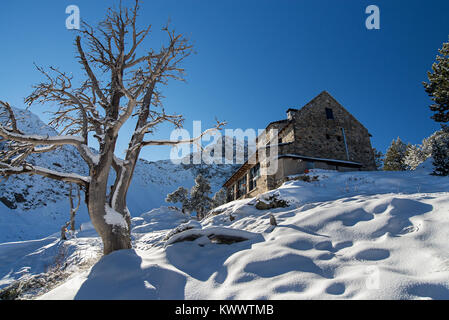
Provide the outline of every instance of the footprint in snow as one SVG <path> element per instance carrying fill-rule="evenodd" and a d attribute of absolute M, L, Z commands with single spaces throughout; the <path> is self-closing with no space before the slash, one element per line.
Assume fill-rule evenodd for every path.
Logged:
<path fill-rule="evenodd" d="M 384 249 L 380 249 L 372 248 L 371 249 L 367 249 L 360 252 L 356 254 L 355 258 L 358 260 L 376 261 L 383 260 L 389 258 L 390 254 L 389 250 Z"/>
<path fill-rule="evenodd" d="M 331 253 L 324 253 L 320 255 L 316 258 L 319 260 L 321 260 L 325 261 L 333 259 L 335 256 L 335 254 Z"/>
<path fill-rule="evenodd" d="M 334 283 L 332 284 L 325 289 L 326 293 L 333 295 L 340 295 L 344 293 L 346 288 L 344 284 L 342 283 Z"/>
<path fill-rule="evenodd" d="M 317 243 L 315 246 L 315 249 L 323 251 L 327 251 L 335 253 L 345 248 L 347 248 L 353 246 L 353 242 L 351 241 L 346 241 L 340 242 L 338 243 L 334 246 L 332 242 L 328 240 Z"/>
<path fill-rule="evenodd" d="M 315 245 L 315 249 L 319 250 L 328 251 L 334 251 L 334 249 L 331 241 L 323 241 L 321 242 L 320 242 Z"/>

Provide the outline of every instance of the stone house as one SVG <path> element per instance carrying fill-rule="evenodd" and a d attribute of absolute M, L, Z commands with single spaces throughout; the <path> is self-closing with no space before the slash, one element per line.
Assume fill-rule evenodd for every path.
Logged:
<path fill-rule="evenodd" d="M 291 175 L 301 174 L 310 169 L 316 168 L 343 171 L 368 170 L 376 170 L 374 155 L 370 140 L 371 135 L 365 127 L 327 92 L 324 91 L 300 109 L 287 109 L 287 119 L 271 122 L 266 128 L 264 132 L 271 139 L 270 135 L 271 129 L 277 129 L 277 167 L 275 172 L 265 173 L 270 171 L 264 170 L 269 164 L 267 158 L 259 160 L 257 154 L 252 157 L 252 161 L 247 161 L 222 185 L 227 191 L 228 201 L 251 197 L 278 187 Z M 269 153 L 270 143 L 262 146 L 257 142 L 257 149 L 263 148 Z"/>

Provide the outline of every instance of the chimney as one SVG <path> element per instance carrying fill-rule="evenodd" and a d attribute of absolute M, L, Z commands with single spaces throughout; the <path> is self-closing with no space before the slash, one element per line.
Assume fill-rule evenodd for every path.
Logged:
<path fill-rule="evenodd" d="M 287 110 L 287 119 L 289 120 L 293 120 L 294 117 L 297 111 L 298 110 L 294 109 L 291 108 Z"/>

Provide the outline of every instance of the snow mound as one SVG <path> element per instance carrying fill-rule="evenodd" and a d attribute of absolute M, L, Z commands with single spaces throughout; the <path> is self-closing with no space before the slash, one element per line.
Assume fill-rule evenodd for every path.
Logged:
<path fill-rule="evenodd" d="M 210 242 L 214 240 L 223 243 L 223 241 L 236 242 L 244 241 L 258 236 L 258 234 L 242 230 L 222 227 L 210 227 L 205 229 L 190 228 L 186 230 L 176 233 L 169 237 L 166 243 L 168 245 L 187 240 L 191 241 L 195 240 L 199 238 L 203 238 L 200 243 L 201 247 Z"/>
<path fill-rule="evenodd" d="M 188 215 L 184 214 L 180 211 L 174 208 L 166 207 L 159 207 L 161 208 L 156 208 L 144 213 L 138 217 L 132 218 L 132 224 L 133 228 L 131 232 L 141 234 L 154 231 L 171 229 L 185 222 L 189 219 Z"/>
<path fill-rule="evenodd" d="M 172 230 L 168 233 L 167 234 L 164 239 L 168 240 L 169 239 L 173 237 L 174 235 L 178 234 L 187 230 L 196 229 L 201 229 L 202 227 L 201 223 L 198 223 L 200 222 L 193 220 L 188 221 L 190 222 L 184 223 L 182 224 Z"/>

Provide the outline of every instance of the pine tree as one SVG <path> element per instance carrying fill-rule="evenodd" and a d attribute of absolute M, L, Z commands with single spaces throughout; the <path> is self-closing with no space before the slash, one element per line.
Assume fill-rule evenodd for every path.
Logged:
<path fill-rule="evenodd" d="M 190 201 L 189 196 L 189 192 L 186 188 L 182 187 L 179 187 L 178 189 L 171 193 L 167 195 L 166 199 L 165 200 L 166 202 L 175 203 L 181 203 L 183 213 L 189 212 L 191 209 Z"/>
<path fill-rule="evenodd" d="M 437 61 L 432 65 L 432 72 L 428 72 L 429 83 L 423 82 L 425 90 L 431 98 L 434 103 L 430 106 L 430 110 L 434 112 L 434 114 L 431 118 L 438 122 L 449 122 L 449 42 L 447 43 L 443 43 L 443 47 L 439 50 L 439 54 L 436 58 Z"/>
<path fill-rule="evenodd" d="M 212 200 L 209 196 L 211 189 L 209 181 L 200 174 L 195 178 L 195 184 L 192 188 L 190 194 L 190 203 L 192 210 L 197 213 L 197 219 L 199 220 L 203 219 L 208 210 L 211 208 Z"/>
<path fill-rule="evenodd" d="M 384 159 L 384 155 L 380 150 L 379 152 L 376 148 L 372 148 L 373 150 L 374 157 L 375 161 L 375 163 L 377 170 L 381 170 L 381 169 L 383 165 Z"/>
<path fill-rule="evenodd" d="M 393 140 L 385 155 L 384 166 L 384 170 L 389 171 L 402 171 L 406 170 L 406 166 L 404 162 L 405 157 L 407 148 L 407 145 L 401 141 L 401 140 L 398 136 L 397 140 Z"/>
<path fill-rule="evenodd" d="M 435 139 L 440 133 L 440 131 L 437 131 L 427 138 L 423 139 L 421 146 L 421 149 L 426 159 L 430 157 L 432 154 L 432 146 L 433 142 Z"/>
<path fill-rule="evenodd" d="M 433 174 L 440 176 L 445 176 L 449 175 L 449 126 L 443 126 L 442 133 L 438 139 L 434 139 L 432 146 L 432 150 L 433 164 L 435 168 Z"/>
<path fill-rule="evenodd" d="M 221 203 L 223 195 L 220 191 L 215 194 L 214 199 L 210 199 L 209 195 L 211 192 L 211 187 L 209 181 L 200 173 L 195 179 L 195 183 L 190 192 L 190 197 L 189 194 L 189 190 L 183 187 L 180 187 L 172 193 L 168 194 L 165 200 L 166 202 L 177 203 L 182 203 L 182 212 L 197 212 L 197 219 L 200 220 L 204 218 L 206 213 L 216 204 Z M 226 199 L 226 193 L 224 193 L 224 203 Z"/>
<path fill-rule="evenodd" d="M 227 197 L 226 190 L 222 188 L 217 192 L 214 195 L 212 199 L 212 204 L 214 208 L 215 208 L 222 205 L 226 203 Z"/>
<path fill-rule="evenodd" d="M 420 145 L 408 145 L 406 150 L 406 154 L 404 159 L 404 163 L 408 171 L 409 170 L 414 170 L 423 162 L 428 158 L 424 152 L 423 153 L 422 146 Z"/>

